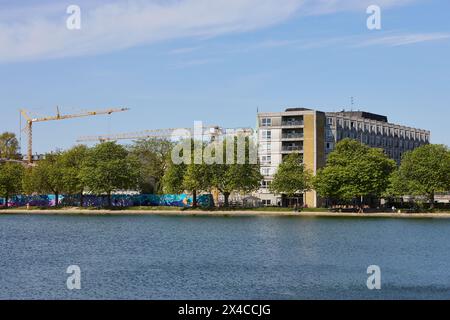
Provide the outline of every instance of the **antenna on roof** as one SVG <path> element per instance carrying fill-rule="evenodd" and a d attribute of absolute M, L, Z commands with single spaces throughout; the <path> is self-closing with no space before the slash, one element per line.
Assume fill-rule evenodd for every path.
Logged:
<path fill-rule="evenodd" d="M 354 96 L 350 97 L 351 109 L 352 112 L 354 108 L 354 97 L 352 97 Z"/>

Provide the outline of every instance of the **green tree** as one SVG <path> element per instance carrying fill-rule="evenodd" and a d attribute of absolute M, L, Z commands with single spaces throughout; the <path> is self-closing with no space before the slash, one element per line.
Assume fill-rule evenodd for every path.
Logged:
<path fill-rule="evenodd" d="M 80 174 L 82 170 L 88 155 L 89 150 L 85 145 L 80 145 L 72 148 L 62 153 L 60 157 L 61 168 L 62 172 L 63 186 L 63 190 L 65 194 L 72 195 L 79 195 L 80 201 L 80 206 L 83 207 L 84 203 L 84 193 L 86 186 Z"/>
<path fill-rule="evenodd" d="M 7 162 L 0 165 L 0 197 L 5 198 L 5 206 L 7 209 L 9 200 L 12 195 L 16 195 L 22 192 L 22 178 L 24 174 L 24 169 L 23 165 L 18 163 Z"/>
<path fill-rule="evenodd" d="M 6 132 L 0 135 L 0 158 L 9 159 L 16 159 L 18 158 L 19 150 L 19 143 L 14 133 Z"/>
<path fill-rule="evenodd" d="M 183 180 L 183 189 L 192 191 L 193 202 L 192 206 L 197 208 L 197 195 L 201 192 L 210 190 L 211 186 L 210 166 L 203 163 L 199 164 L 195 164 L 193 161 L 188 165 L 187 165 Z"/>
<path fill-rule="evenodd" d="M 37 188 L 38 189 L 36 185 L 37 185 L 35 176 L 33 172 L 33 168 L 32 167 L 29 167 L 25 168 L 24 173 L 22 179 L 22 189 L 23 193 L 29 196 L 36 192 Z"/>
<path fill-rule="evenodd" d="M 164 193 L 171 194 L 180 194 L 185 191 L 183 183 L 186 170 L 186 164 L 175 164 L 171 161 L 170 161 L 167 169 L 163 177 L 162 181 L 163 189 Z"/>
<path fill-rule="evenodd" d="M 431 144 L 422 146 L 404 154 L 401 164 L 398 170 L 391 178 L 391 189 L 392 193 L 399 196 L 412 195 L 427 196 L 430 202 L 432 208 L 434 208 L 435 196 L 436 192 L 445 192 L 450 190 L 450 150 L 445 145 L 434 145 Z"/>
<path fill-rule="evenodd" d="M 165 172 L 169 165 L 169 157 L 172 147 L 172 142 L 166 139 L 152 138 L 151 139 L 137 140 L 129 149 L 131 154 L 135 156 L 139 161 L 141 165 L 140 168 L 140 174 L 139 185 L 141 192 L 150 194 L 161 193 L 163 190 L 162 180 Z"/>
<path fill-rule="evenodd" d="M 307 170 L 305 168 L 302 162 L 302 158 L 299 154 L 295 153 L 286 157 L 282 164 L 280 164 L 272 182 L 269 189 L 274 193 L 282 194 L 286 194 L 287 196 L 291 197 L 298 193 L 303 193 L 311 189 L 312 185 L 312 174 Z"/>
<path fill-rule="evenodd" d="M 108 206 L 112 206 L 111 194 L 116 191 L 134 189 L 138 187 L 139 177 L 139 161 L 134 157 L 129 155 L 128 151 L 124 147 L 113 142 L 106 142 L 97 145 L 89 151 L 88 155 L 81 171 L 80 175 L 82 182 L 86 186 L 88 190 L 95 194 L 107 194 Z"/>
<path fill-rule="evenodd" d="M 344 139 L 336 145 L 336 149 L 330 154 L 325 168 L 319 170 L 314 182 L 314 187 L 320 196 L 327 197 L 349 201 L 356 198 L 361 198 L 361 211 L 364 204 L 364 197 L 369 196 L 381 196 L 386 190 L 389 185 L 389 177 L 396 167 L 394 160 L 388 158 L 382 149 L 372 148 L 362 144 L 356 140 Z"/>
<path fill-rule="evenodd" d="M 224 206 L 229 207 L 229 197 L 234 192 L 249 193 L 258 189 L 263 178 L 260 172 L 260 168 L 259 164 L 253 164 L 250 160 L 250 148 L 254 146 L 249 138 L 245 138 L 245 161 L 239 163 L 237 155 L 238 153 L 238 138 L 233 138 L 233 148 L 234 154 L 232 163 L 227 163 L 226 154 L 227 139 L 222 142 L 223 154 L 223 159 L 222 163 L 215 163 L 210 166 L 211 178 L 211 187 L 217 189 L 224 197 Z"/>
<path fill-rule="evenodd" d="M 188 141 L 184 141 L 190 149 L 190 157 L 186 155 L 185 159 L 183 153 L 184 149 L 180 151 L 180 157 L 184 159 L 183 163 L 179 164 L 175 164 L 169 157 L 169 167 L 164 176 L 163 182 L 164 186 L 164 191 L 170 193 L 181 193 L 188 190 L 192 193 L 193 201 L 193 207 L 197 207 L 197 196 L 200 192 L 209 190 L 211 185 L 209 172 L 210 166 L 205 164 L 202 157 L 196 160 L 195 151 L 195 145 L 203 154 L 204 146 L 202 142 L 191 139 Z"/>
<path fill-rule="evenodd" d="M 43 194 L 52 193 L 55 197 L 55 206 L 59 206 L 59 196 L 64 190 L 64 175 L 63 168 L 61 160 L 61 153 L 57 152 L 58 153 L 52 153 L 46 154 L 44 159 L 38 162 L 36 167 L 32 169 L 32 185 L 37 193 Z"/>

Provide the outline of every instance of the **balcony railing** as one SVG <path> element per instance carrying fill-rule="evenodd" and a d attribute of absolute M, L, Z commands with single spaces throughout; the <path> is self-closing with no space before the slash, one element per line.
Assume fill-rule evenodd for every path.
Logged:
<path fill-rule="evenodd" d="M 302 120 L 285 120 L 287 121 L 282 121 L 282 126 L 302 126 L 304 125 L 304 121 Z"/>
<path fill-rule="evenodd" d="M 295 151 L 303 151 L 303 146 L 283 146 L 282 149 L 282 151 L 288 151 L 286 152 Z"/>
<path fill-rule="evenodd" d="M 302 139 L 304 136 L 304 134 L 302 133 L 283 133 L 282 135 L 282 139 Z"/>

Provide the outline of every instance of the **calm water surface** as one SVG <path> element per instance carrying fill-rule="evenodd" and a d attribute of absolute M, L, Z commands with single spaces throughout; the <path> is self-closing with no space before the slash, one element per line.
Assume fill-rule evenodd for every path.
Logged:
<path fill-rule="evenodd" d="M 0 299 L 251 299 L 391 299 L 450 299 L 450 220 L 417 220 L 273 217 L 176 217 L 140 216 L 49 216 L 0 215 Z M 66 270 L 69 265 L 79 265 L 82 271 L 82 290 L 70 292 L 66 286 Z M 379 265 L 382 270 L 382 291 L 369 291 L 366 285 L 367 277 L 366 270 L 369 265 Z"/>

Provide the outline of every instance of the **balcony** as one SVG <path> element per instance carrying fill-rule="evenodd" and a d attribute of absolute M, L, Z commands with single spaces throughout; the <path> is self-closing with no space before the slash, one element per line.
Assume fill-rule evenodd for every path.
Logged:
<path fill-rule="evenodd" d="M 291 145 L 289 146 L 282 146 L 282 152 L 296 152 L 303 151 L 303 146 L 299 145 Z"/>
<path fill-rule="evenodd" d="M 302 139 L 304 138 L 304 134 L 302 133 L 283 133 L 282 135 L 282 139 L 290 139 L 294 140 L 298 139 Z"/>
<path fill-rule="evenodd" d="M 282 126 L 304 126 L 304 121 L 302 120 L 283 120 L 282 122 Z"/>

